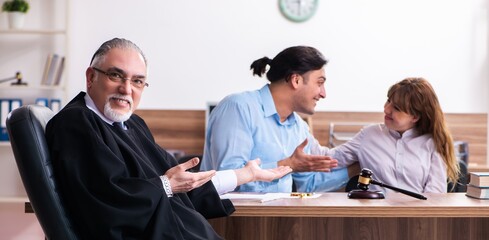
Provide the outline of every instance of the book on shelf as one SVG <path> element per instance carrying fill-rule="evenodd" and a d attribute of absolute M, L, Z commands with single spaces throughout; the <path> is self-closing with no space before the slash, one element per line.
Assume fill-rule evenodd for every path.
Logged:
<path fill-rule="evenodd" d="M 59 85 L 61 78 L 63 72 L 64 66 L 65 57 L 54 53 L 50 54 L 48 54 L 45 65 L 43 76 L 41 81 L 41 85 L 50 86 L 55 85 Z"/>
<path fill-rule="evenodd" d="M 6 127 L 6 121 L 8 116 L 10 112 L 19 107 L 23 104 L 21 99 L 9 99 L 3 98 L 1 99 L 0 100 L 0 141 L 7 141 L 9 140 L 8 133 Z"/>
<path fill-rule="evenodd" d="M 53 53 L 51 63 L 49 68 L 47 78 L 45 84 L 49 86 L 54 85 L 54 80 L 59 67 L 61 56 L 58 55 Z"/>
<path fill-rule="evenodd" d="M 61 57 L 60 61 L 56 70 L 56 74 L 54 80 L 54 85 L 56 85 L 56 86 L 60 84 L 63 71 L 64 67 L 65 59 L 64 55 L 63 57 Z"/>
<path fill-rule="evenodd" d="M 470 185 L 467 185 L 467 190 L 466 195 L 473 198 L 482 199 L 489 199 L 489 186 L 484 187 L 472 185 L 468 184 Z"/>
<path fill-rule="evenodd" d="M 40 97 L 41 98 L 37 98 L 35 101 L 35 104 L 47 107 L 49 106 L 49 102 L 48 98 L 44 98 Z"/>
<path fill-rule="evenodd" d="M 483 187 L 489 187 L 489 172 L 470 172 L 470 179 L 469 184 L 474 186 Z"/>
<path fill-rule="evenodd" d="M 41 81 L 41 85 L 46 85 L 48 80 L 48 75 L 51 67 L 53 56 L 53 54 L 48 54 L 45 65 L 43 76 Z"/>
<path fill-rule="evenodd" d="M 61 100 L 56 98 L 55 99 L 51 99 L 50 102 L 50 106 L 49 106 L 51 110 L 55 113 L 59 112 L 61 109 Z"/>

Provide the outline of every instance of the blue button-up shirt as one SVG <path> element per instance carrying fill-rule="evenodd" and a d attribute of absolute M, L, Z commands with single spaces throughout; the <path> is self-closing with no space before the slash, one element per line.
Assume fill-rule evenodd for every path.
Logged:
<path fill-rule="evenodd" d="M 242 168 L 249 160 L 260 158 L 262 169 L 277 168 L 277 162 L 290 156 L 299 144 L 308 138 L 309 142 L 304 151 L 311 154 L 311 145 L 318 145 L 317 140 L 311 135 L 307 123 L 295 112 L 289 116 L 284 122 L 280 122 L 280 118 L 278 114 L 268 84 L 259 90 L 240 93 L 227 96 L 214 108 L 208 120 L 204 153 L 200 170 L 222 170 Z M 299 192 L 332 191 L 344 186 L 348 180 L 348 174 L 346 168 L 341 168 L 328 173 L 322 172 L 315 172 L 293 173 L 271 182 L 253 182 L 241 185 L 237 190 L 244 192 L 291 192 L 293 178 Z M 319 149 L 319 145 L 312 148 Z"/>

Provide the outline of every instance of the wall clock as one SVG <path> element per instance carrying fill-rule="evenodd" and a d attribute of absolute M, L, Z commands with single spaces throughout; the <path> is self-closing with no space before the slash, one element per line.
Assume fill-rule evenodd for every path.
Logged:
<path fill-rule="evenodd" d="M 282 14 L 288 19 L 294 22 L 303 22 L 311 18 L 315 13 L 319 4 L 319 0 L 279 0 L 279 7 Z"/>

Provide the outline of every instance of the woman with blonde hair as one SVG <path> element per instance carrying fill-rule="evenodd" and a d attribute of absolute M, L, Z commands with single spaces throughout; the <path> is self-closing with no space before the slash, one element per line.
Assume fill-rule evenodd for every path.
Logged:
<path fill-rule="evenodd" d="M 351 140 L 335 148 L 322 148 L 323 153 L 337 159 L 339 166 L 346 166 L 359 161 L 360 168 L 368 168 L 372 170 L 375 179 L 389 185 L 416 192 L 447 192 L 447 182 L 457 183 L 460 171 L 454 148 L 453 141 L 445 121 L 444 115 L 435 92 L 430 83 L 422 78 L 407 78 L 389 87 L 387 95 L 387 100 L 384 106 L 384 123 L 371 125 L 363 129 Z M 378 186 L 372 186 L 373 189 L 380 190 Z"/>

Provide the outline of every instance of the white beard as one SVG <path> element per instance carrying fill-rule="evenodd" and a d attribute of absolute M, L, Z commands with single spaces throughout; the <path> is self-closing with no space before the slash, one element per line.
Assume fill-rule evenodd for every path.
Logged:
<path fill-rule="evenodd" d="M 108 97 L 104 106 L 104 115 L 111 120 L 113 120 L 115 122 L 123 122 L 128 120 L 132 114 L 133 112 L 132 108 L 133 104 L 132 100 L 128 99 L 127 98 L 123 96 L 118 94 L 115 94 Z M 126 99 L 129 101 L 130 101 L 131 110 L 124 114 L 121 114 L 113 110 L 110 105 L 110 100 L 108 99 L 113 98 L 113 97 Z"/>

